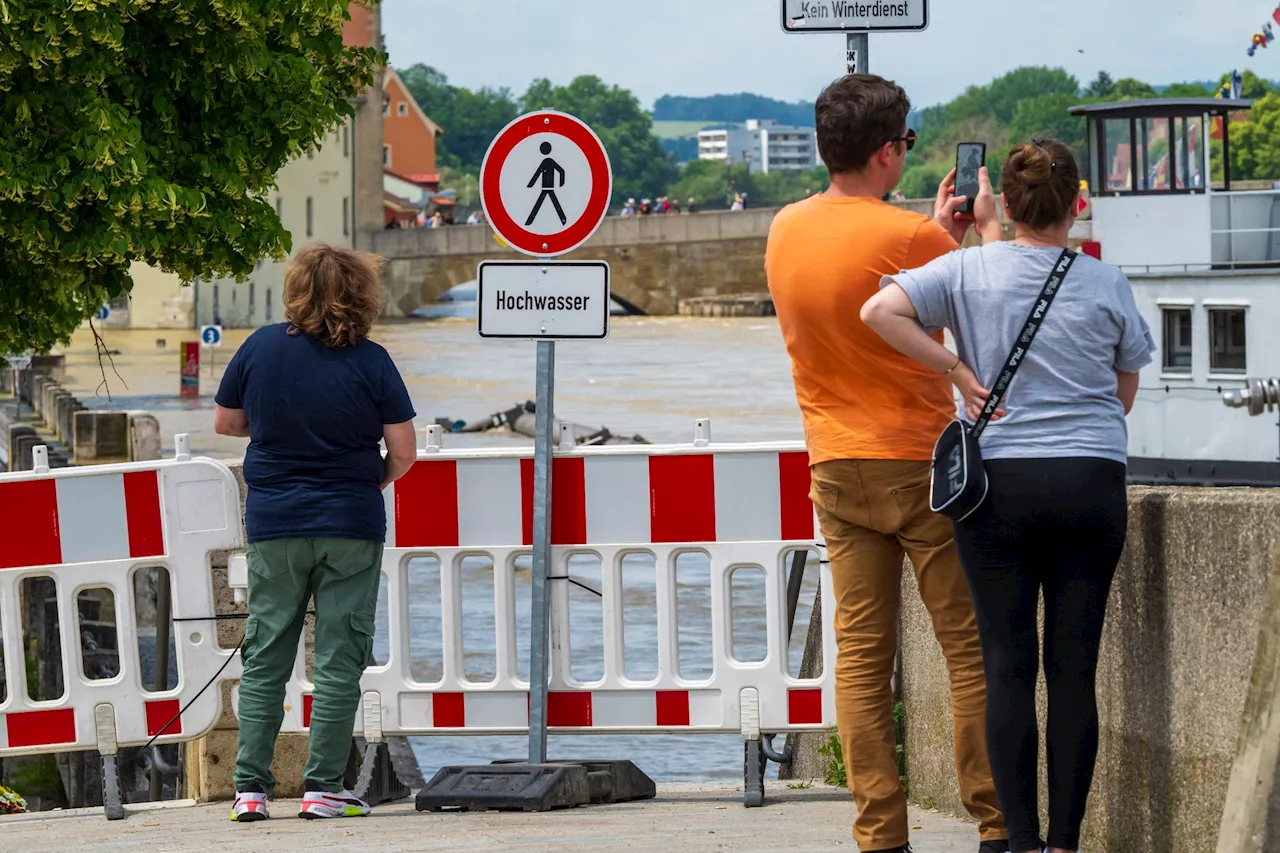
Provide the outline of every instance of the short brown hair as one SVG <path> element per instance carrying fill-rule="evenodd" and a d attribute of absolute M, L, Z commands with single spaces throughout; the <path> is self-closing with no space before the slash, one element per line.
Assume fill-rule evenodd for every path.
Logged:
<path fill-rule="evenodd" d="M 910 109 L 910 102 L 903 88 L 879 76 L 866 74 L 851 74 L 835 80 L 818 97 L 815 107 L 815 124 L 819 154 L 832 175 L 863 170 L 876 150 L 887 142 L 902 136 Z"/>
<path fill-rule="evenodd" d="M 1001 189 L 1005 203 L 1013 220 L 1017 223 L 1039 230 L 1062 223 L 1070 215 L 1080 184 L 1080 170 L 1073 152 L 1068 146 L 1055 140 L 1046 139 L 1020 144 L 1012 150 L 1003 169 Z"/>
<path fill-rule="evenodd" d="M 375 255 L 321 243 L 307 246 L 291 259 L 286 268 L 284 286 L 285 318 L 290 325 L 289 334 L 302 333 L 331 347 L 352 346 L 367 337 L 373 324 L 381 312 L 380 293 L 382 259 Z"/>

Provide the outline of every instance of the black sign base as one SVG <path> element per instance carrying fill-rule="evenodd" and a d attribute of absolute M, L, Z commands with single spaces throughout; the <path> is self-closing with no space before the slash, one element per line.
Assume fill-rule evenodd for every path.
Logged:
<path fill-rule="evenodd" d="M 513 761 L 478 766 L 452 766 L 441 768 L 417 795 L 416 810 L 435 812 L 449 810 L 472 811 L 502 810 L 535 812 L 656 797 L 656 784 L 630 761 L 597 761 L 532 764 Z"/>

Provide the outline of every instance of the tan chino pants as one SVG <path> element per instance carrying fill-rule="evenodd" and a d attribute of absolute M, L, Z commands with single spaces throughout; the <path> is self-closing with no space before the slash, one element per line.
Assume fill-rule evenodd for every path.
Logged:
<path fill-rule="evenodd" d="M 929 462 L 917 461 L 869 460 L 833 460 L 812 466 L 812 494 L 830 559 L 836 605 L 835 626 L 838 649 L 836 668 L 837 720 L 847 774 L 858 812 L 852 830 L 862 851 L 889 850 L 908 843 L 908 815 L 896 760 L 891 685 L 899 621 L 901 578 L 904 553 L 911 558 L 919 589 L 946 659 L 950 676 L 956 764 L 964 805 L 978 822 L 982 841 L 1007 838 L 988 762 L 985 737 L 985 685 L 976 621 L 967 584 L 952 542 L 952 522 L 928 509 Z"/>

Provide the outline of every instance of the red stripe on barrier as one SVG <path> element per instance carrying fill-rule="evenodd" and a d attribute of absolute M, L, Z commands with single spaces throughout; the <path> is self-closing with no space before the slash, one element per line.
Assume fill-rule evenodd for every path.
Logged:
<path fill-rule="evenodd" d="M 530 458 L 521 458 L 520 463 L 522 522 L 522 544 L 531 546 L 533 535 L 533 501 L 534 479 L 534 461 Z"/>
<path fill-rule="evenodd" d="M 585 458 L 555 458 L 552 479 L 553 502 L 552 525 L 552 545 L 578 545 L 586 543 Z"/>
<path fill-rule="evenodd" d="M 465 693 L 445 693 L 440 692 L 432 694 L 433 728 L 465 728 L 466 723 L 465 710 Z"/>
<path fill-rule="evenodd" d="M 591 727 L 592 723 L 591 693 L 587 692 L 563 692 L 549 691 L 548 696 L 547 726 L 552 727 Z"/>
<path fill-rule="evenodd" d="M 76 743 L 75 714 L 73 708 L 64 709 L 10 713 L 5 716 L 9 748 Z M 53 480 L 48 480 L 49 485 L 53 486 Z"/>
<path fill-rule="evenodd" d="M 552 489 L 553 504 L 551 542 L 556 545 L 586 544 L 585 458 L 558 458 L 553 460 Z M 531 545 L 533 540 L 534 490 L 534 459 L 524 457 L 520 463 L 522 506 L 522 541 L 524 545 Z"/>
<path fill-rule="evenodd" d="M 656 726 L 690 726 L 689 695 L 688 691 L 656 691 Z"/>
<path fill-rule="evenodd" d="M 716 540 L 714 462 L 712 454 L 649 456 L 651 536 L 653 542 L 710 542 Z"/>
<path fill-rule="evenodd" d="M 454 460 L 417 461 L 395 485 L 395 546 L 400 547 L 456 547 L 459 543 L 457 469 Z"/>
<path fill-rule="evenodd" d="M 809 496 L 811 484 L 811 478 L 808 452 L 801 451 L 778 453 L 780 491 L 781 535 L 782 540 L 805 540 L 814 538 L 814 508 Z"/>
<path fill-rule="evenodd" d="M 160 556 L 164 554 L 164 534 L 160 504 L 158 471 L 141 471 L 124 473 L 123 480 L 130 553 L 131 558 Z"/>
<path fill-rule="evenodd" d="M 822 724 L 822 692 L 820 688 L 788 690 L 788 715 L 789 723 L 793 725 Z"/>
<path fill-rule="evenodd" d="M 302 698 L 302 706 L 303 728 L 309 728 L 311 719 L 313 703 L 313 698 L 312 694 L 304 694 Z"/>
<path fill-rule="evenodd" d="M 162 731 L 165 736 L 182 734 L 182 723 L 179 713 L 181 709 L 180 700 L 175 699 L 149 701 L 145 702 L 145 711 L 148 737 L 158 737 Z M 172 719 L 172 724 L 165 728 Z"/>
<path fill-rule="evenodd" d="M 51 479 L 0 484 L 0 542 L 5 543 L 0 550 L 0 569 L 30 566 L 53 565 L 62 563 L 57 508 L 56 481 Z"/>

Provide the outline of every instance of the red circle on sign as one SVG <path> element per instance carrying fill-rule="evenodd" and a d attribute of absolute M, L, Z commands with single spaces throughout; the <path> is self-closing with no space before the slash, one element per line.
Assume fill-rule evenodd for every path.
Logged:
<path fill-rule="evenodd" d="M 486 218 L 496 233 L 514 249 L 530 255 L 551 256 L 564 254 L 584 244 L 600 225 L 607 213 L 612 191 L 611 167 L 603 144 L 591 128 L 574 116 L 554 111 L 542 111 L 521 116 L 509 124 L 495 137 L 482 163 L 480 192 L 482 205 Z M 508 213 L 500 193 L 500 180 L 503 166 L 517 144 L 530 136 L 545 133 L 557 134 L 568 140 L 581 150 L 589 164 L 592 186 L 587 205 L 582 215 L 559 232 L 551 234 L 536 234 L 519 225 Z"/>

